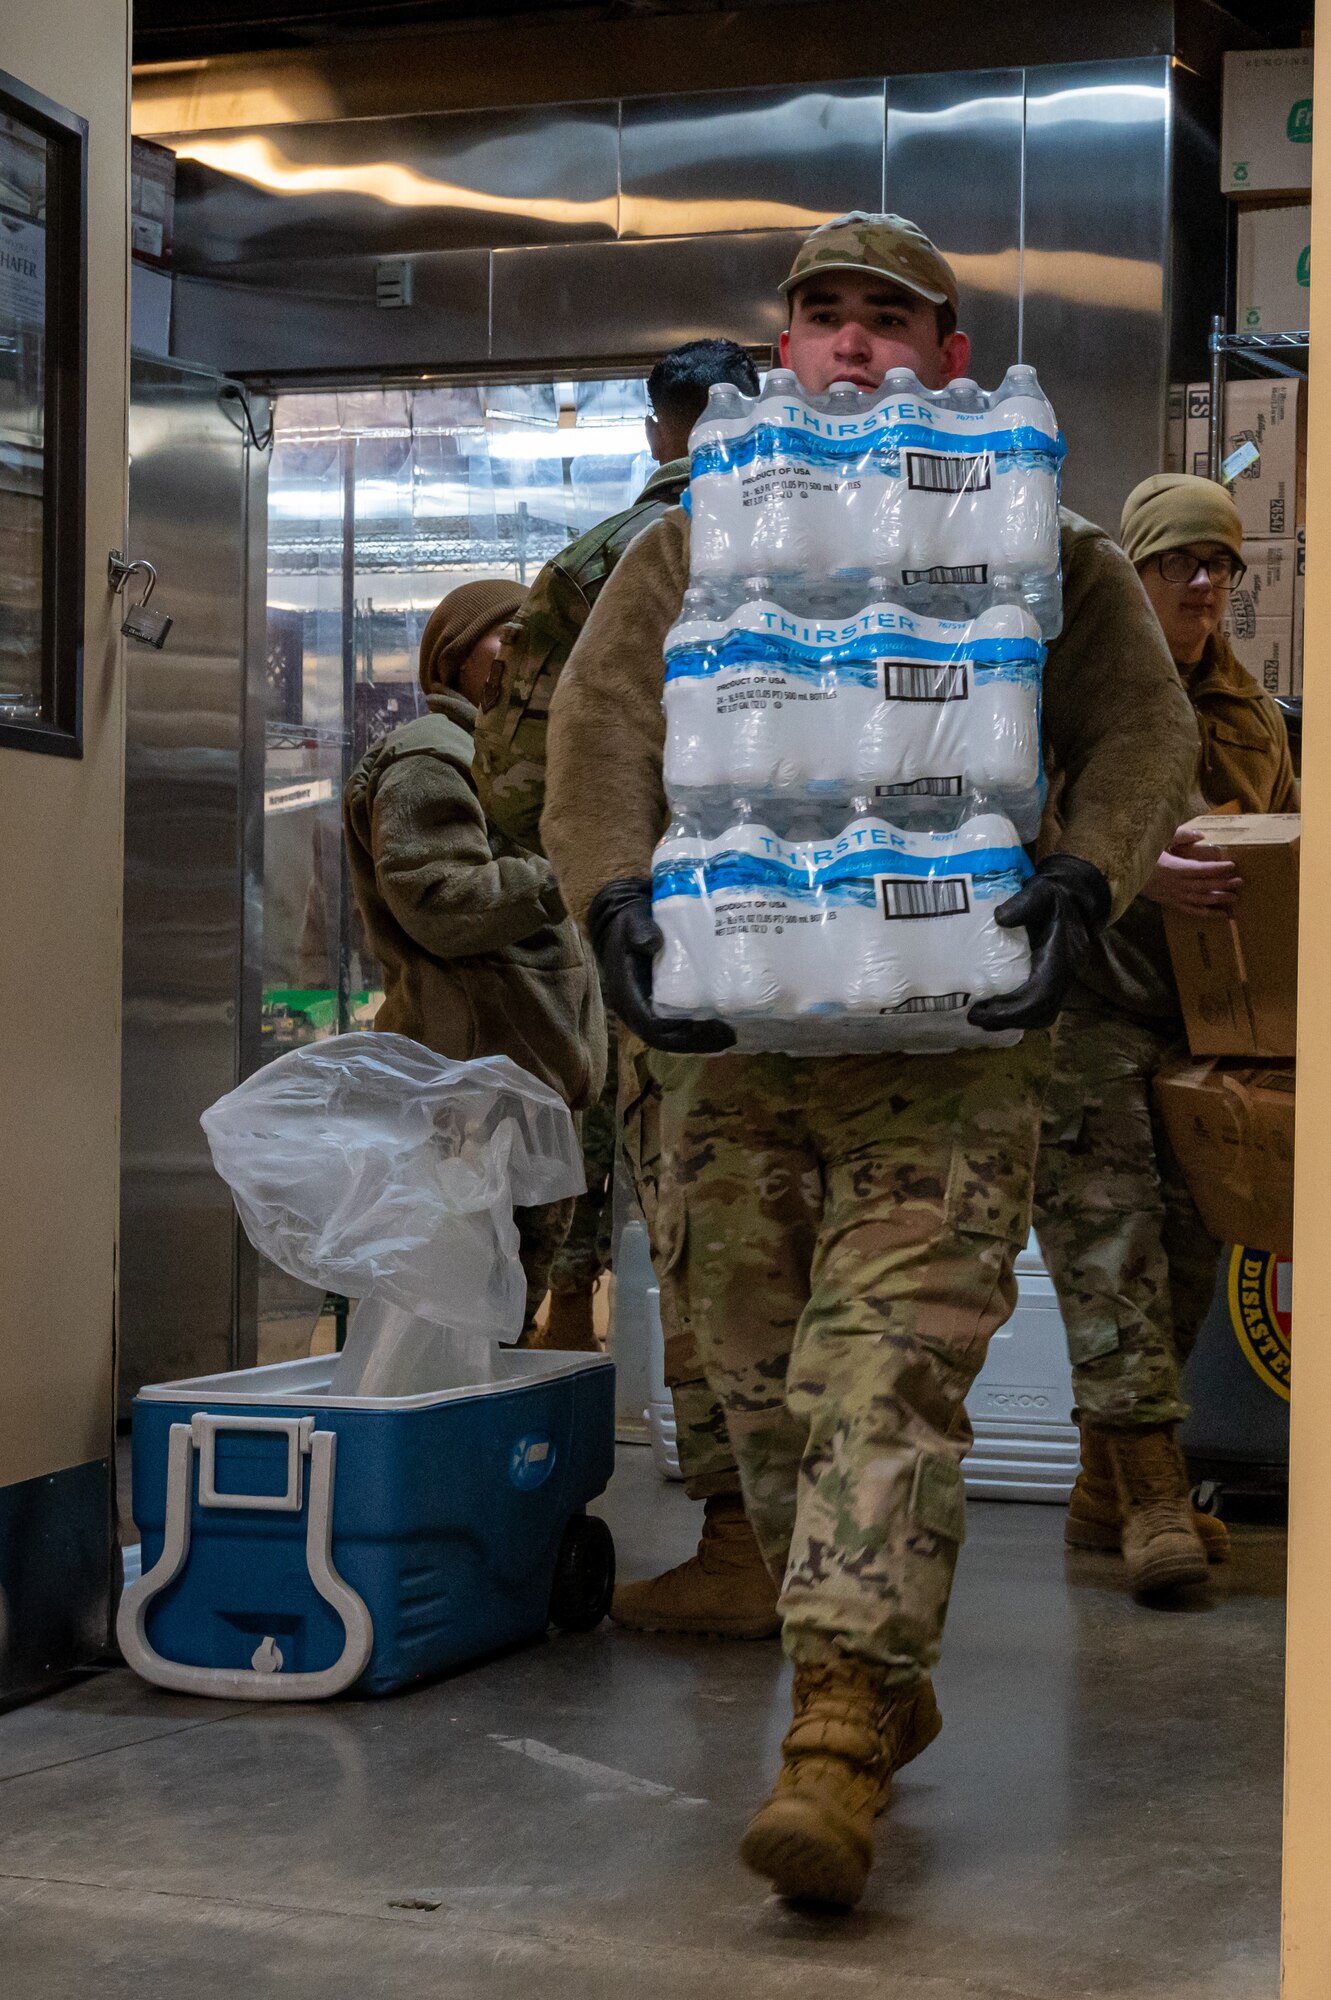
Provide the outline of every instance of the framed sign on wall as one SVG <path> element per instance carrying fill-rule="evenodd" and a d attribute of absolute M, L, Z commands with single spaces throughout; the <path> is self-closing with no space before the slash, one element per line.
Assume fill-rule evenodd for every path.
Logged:
<path fill-rule="evenodd" d="M 83 491 L 86 382 L 86 227 L 87 123 L 0 70 L 0 747 L 71 756 L 82 754 L 83 611 L 85 567 Z"/>

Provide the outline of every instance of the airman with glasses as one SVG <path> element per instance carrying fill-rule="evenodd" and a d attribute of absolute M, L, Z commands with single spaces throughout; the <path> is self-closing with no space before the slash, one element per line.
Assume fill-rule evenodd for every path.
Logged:
<path fill-rule="evenodd" d="M 1159 1070 L 1187 1053 L 1161 907 L 1219 921 L 1235 906 L 1243 886 L 1237 869 L 1184 825 L 1179 828 L 1139 895 L 1116 925 L 1092 942 L 1071 1000 L 1054 1029 L 1054 1074 L 1047 1095 L 1036 1183 L 1036 1230 L 1060 1300 L 1067 1332 L 1082 1445 L 1082 1471 L 1070 1501 L 1065 1539 L 1074 1547 L 1123 1554 L 1128 1583 L 1151 1603 L 1199 1581 L 1228 1548 L 1224 1524 L 1192 1513 L 1176 1429 L 1188 1412 L 1178 1378 L 1211 1301 L 1219 1250 L 1207 1233 L 1153 1107 L 1153 1082 Z M 1295 812 L 1299 798 L 1283 721 L 1274 701 L 1242 667 L 1220 625 L 1232 593 L 1245 574 L 1239 513 L 1224 486 L 1194 476 L 1166 474 L 1143 481 L 1125 503 L 1119 537 L 1153 606 L 1198 725 L 1201 753 L 1193 811 Z M 1134 1460 L 1149 1471 L 1141 1510 L 1123 1504 L 1123 1469 Z"/>

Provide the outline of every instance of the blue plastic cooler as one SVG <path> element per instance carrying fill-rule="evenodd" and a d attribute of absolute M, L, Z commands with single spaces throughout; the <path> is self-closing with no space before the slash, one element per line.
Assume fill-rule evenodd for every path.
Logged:
<path fill-rule="evenodd" d="M 596 1355 L 499 1349 L 501 1379 L 399 1398 L 337 1397 L 329 1389 L 335 1355 L 143 1388 L 134 1402 L 133 1511 L 142 1536 L 142 1577 L 125 1591 L 117 1625 L 122 1652 L 134 1670 L 162 1687 L 234 1699 L 313 1699 L 350 1689 L 381 1694 L 543 1632 L 549 1623 L 589 1630 L 607 1611 L 614 1577 L 613 1543 L 603 1523 L 583 1510 L 607 1485 L 613 1469 L 614 1368 Z"/>

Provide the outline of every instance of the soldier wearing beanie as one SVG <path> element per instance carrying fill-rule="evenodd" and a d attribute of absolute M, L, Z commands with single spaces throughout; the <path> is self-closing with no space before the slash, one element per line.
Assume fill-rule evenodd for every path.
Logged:
<path fill-rule="evenodd" d="M 347 782 L 342 813 L 352 884 L 371 948 L 384 969 L 385 997 L 374 1026 L 409 1036 L 443 1055 L 462 1060 L 502 1053 L 560 1093 L 574 1111 L 593 1100 L 602 1087 L 606 1061 L 604 1016 L 596 975 L 575 923 L 568 917 L 548 862 L 508 841 L 485 817 L 472 775 L 473 736 L 479 698 L 497 654 L 503 628 L 521 607 L 527 592 L 514 582 L 472 582 L 449 593 L 431 614 L 421 640 L 420 679 L 430 712 L 388 734 L 370 749 Z M 516 1211 L 527 1290 L 527 1340 L 554 1257 L 567 1232 L 574 1204 L 572 1200 Z"/>
<path fill-rule="evenodd" d="M 457 587 L 438 604 L 426 624 L 420 644 L 419 672 L 422 689 L 427 697 L 452 690 L 478 710 L 494 660 L 498 657 L 506 626 L 518 616 L 529 594 L 524 586 L 508 579 L 486 579 Z M 474 735 L 475 717 L 467 724 Z"/>
<path fill-rule="evenodd" d="M 775 1787 L 743 1836 L 742 1857 L 783 1895 L 849 1905 L 862 1894 L 893 1773 L 926 1747 L 940 1726 L 929 1675 L 937 1657 L 966 1515 L 960 1463 L 971 1440 L 963 1403 L 993 1334 L 1015 1305 L 1014 1263 L 1027 1238 L 1051 1026 L 1092 937 L 1136 899 L 1187 807 L 1197 755 L 1197 725 L 1134 567 L 1101 529 L 1065 511 L 1061 523 L 1065 622 L 1047 657 L 1042 708 L 1046 765 L 1056 780 L 1032 878 L 999 916 L 1031 937 L 1032 976 L 1017 992 L 972 1008 L 976 1027 L 1025 1031 L 1020 1045 L 818 1059 L 724 1053 L 733 1038 L 722 1023 L 661 1018 L 652 1005 L 653 961 L 662 941 L 651 917 L 652 853 L 668 822 L 662 774 L 664 637 L 680 611 L 689 574 L 689 514 L 674 507 L 632 543 L 602 591 L 554 692 L 542 837 L 570 907 L 588 922 L 610 1007 L 647 1048 L 662 1093 L 660 1183 L 652 1234 L 665 1318 L 689 1325 L 736 1453 L 747 1514 L 778 1589 L 784 1643 L 794 1665 L 794 1714 Z M 875 391 L 891 368 L 907 366 L 932 389 L 966 374 L 970 357 L 954 273 L 921 228 L 899 216 L 853 214 L 812 233 L 783 287 L 791 314 L 780 357 L 815 394 L 842 380 Z"/>
<path fill-rule="evenodd" d="M 1047 1101 L 1036 1181 L 1036 1230 L 1060 1300 L 1068 1337 L 1082 1444 L 1082 1472 L 1070 1501 L 1065 1535 L 1069 1545 L 1123 1554 L 1132 1587 L 1150 1600 L 1204 1577 L 1206 1560 L 1224 1560 L 1228 1540 L 1222 1523 L 1193 1513 L 1176 1429 L 1187 1413 L 1179 1376 L 1211 1302 L 1220 1247 L 1207 1233 L 1153 1106 L 1152 1083 L 1160 1068 L 1186 1055 L 1186 1038 L 1161 913 L 1166 907 L 1222 919 L 1242 891 L 1237 870 L 1180 827 L 1121 922 L 1095 942 L 1054 1033 L 1055 1064 Z M 1298 811 L 1299 800 L 1283 719 L 1275 703 L 1241 667 L 1218 623 L 1244 571 L 1239 513 L 1222 485 L 1190 475 L 1162 473 L 1134 488 L 1123 509 L 1119 538 L 1154 607 L 1201 733 L 1201 759 L 1192 811 L 1232 808 L 1251 813 Z"/>

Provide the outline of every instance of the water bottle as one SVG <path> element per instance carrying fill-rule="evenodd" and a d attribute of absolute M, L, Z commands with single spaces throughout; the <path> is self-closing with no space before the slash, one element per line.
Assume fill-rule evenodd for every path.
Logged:
<path fill-rule="evenodd" d="M 969 378 L 956 378 L 943 393 L 948 407 L 954 410 L 970 412 L 988 412 L 989 399 L 974 380 Z"/>

